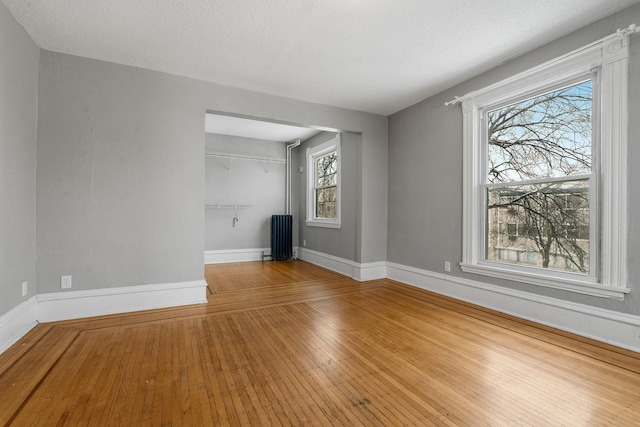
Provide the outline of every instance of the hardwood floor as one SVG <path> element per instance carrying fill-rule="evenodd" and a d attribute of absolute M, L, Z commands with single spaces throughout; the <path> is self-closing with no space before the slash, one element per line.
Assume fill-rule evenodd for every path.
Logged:
<path fill-rule="evenodd" d="M 308 425 L 329 426 L 428 425 L 623 426 L 640 425 L 640 354 L 599 343 L 387 280 L 360 283 L 301 261 L 290 262 L 244 263 L 206 266 L 206 278 L 209 285 L 209 304 L 39 325 L 0 357 L 0 425 L 33 426 L 243 425 L 248 426 Z"/>

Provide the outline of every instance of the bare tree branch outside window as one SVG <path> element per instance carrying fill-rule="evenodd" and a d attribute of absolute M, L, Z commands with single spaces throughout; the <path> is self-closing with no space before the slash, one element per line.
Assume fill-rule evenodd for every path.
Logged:
<path fill-rule="evenodd" d="M 490 260 L 584 273 L 589 273 L 590 214 L 589 176 L 592 172 L 592 113 L 593 107 L 592 80 L 539 95 L 523 101 L 488 111 L 485 115 L 487 134 L 487 239 L 486 258 Z"/>
<path fill-rule="evenodd" d="M 315 160 L 315 205 L 317 218 L 336 218 L 337 210 L 337 153 L 333 152 L 324 156 L 320 157 Z"/>

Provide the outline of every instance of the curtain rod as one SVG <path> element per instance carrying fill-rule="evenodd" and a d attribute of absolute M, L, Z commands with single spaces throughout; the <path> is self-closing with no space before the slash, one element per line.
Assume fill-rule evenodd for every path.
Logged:
<path fill-rule="evenodd" d="M 568 53 L 545 63 L 540 65 L 546 65 L 561 60 L 566 57 L 590 48 L 607 40 L 616 38 L 621 39 L 625 38 L 635 33 L 640 32 L 640 27 L 637 27 L 636 24 L 632 24 L 623 29 L 617 29 L 615 33 L 611 34 Z M 473 91 L 461 96 L 456 96 L 451 100 L 444 103 L 445 106 L 454 105 L 474 96 L 480 91 L 502 83 L 502 81 L 488 86 L 486 88 Z M 519 74 L 513 77 L 517 77 L 520 73 Z"/>

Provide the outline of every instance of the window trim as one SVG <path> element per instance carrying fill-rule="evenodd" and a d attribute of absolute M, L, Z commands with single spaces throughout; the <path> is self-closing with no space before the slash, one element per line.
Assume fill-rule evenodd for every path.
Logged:
<path fill-rule="evenodd" d="M 306 152 L 307 180 L 307 208 L 305 225 L 309 226 L 331 228 L 341 228 L 341 139 L 338 133 L 334 138 L 317 146 L 307 148 Z M 336 183 L 336 218 L 319 218 L 315 216 L 315 159 L 336 151 L 337 160 Z"/>
<path fill-rule="evenodd" d="M 626 182 L 627 124 L 628 34 L 633 31 L 627 29 L 502 81 L 455 99 L 462 102 L 463 120 L 463 246 L 461 269 L 467 272 L 601 297 L 622 298 L 630 291 L 627 284 L 627 246 L 626 233 L 627 223 Z M 594 167 L 594 172 L 600 174 L 598 191 L 600 231 L 599 276 L 597 281 L 589 281 L 584 275 L 554 271 L 551 275 L 545 270 L 493 262 L 484 260 L 483 212 L 485 203 L 479 185 L 484 182 L 482 162 L 486 161 L 483 150 L 481 113 L 483 108 L 501 103 L 596 72 L 598 77 L 593 82 L 599 85 L 599 118 L 594 125 L 599 137 L 598 153 L 595 157 L 599 162 L 599 169 Z"/>

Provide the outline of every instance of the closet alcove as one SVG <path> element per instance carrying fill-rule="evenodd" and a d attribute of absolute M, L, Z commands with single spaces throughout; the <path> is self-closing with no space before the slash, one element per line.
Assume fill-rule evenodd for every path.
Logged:
<path fill-rule="evenodd" d="M 233 260 L 258 260 L 263 252 L 270 253 L 271 237 L 271 216 L 286 214 L 287 146 L 294 141 L 303 141 L 321 132 L 315 129 L 228 115 L 206 113 L 205 149 L 205 262 L 212 263 Z M 294 166 L 294 173 L 298 173 L 298 167 Z"/>

